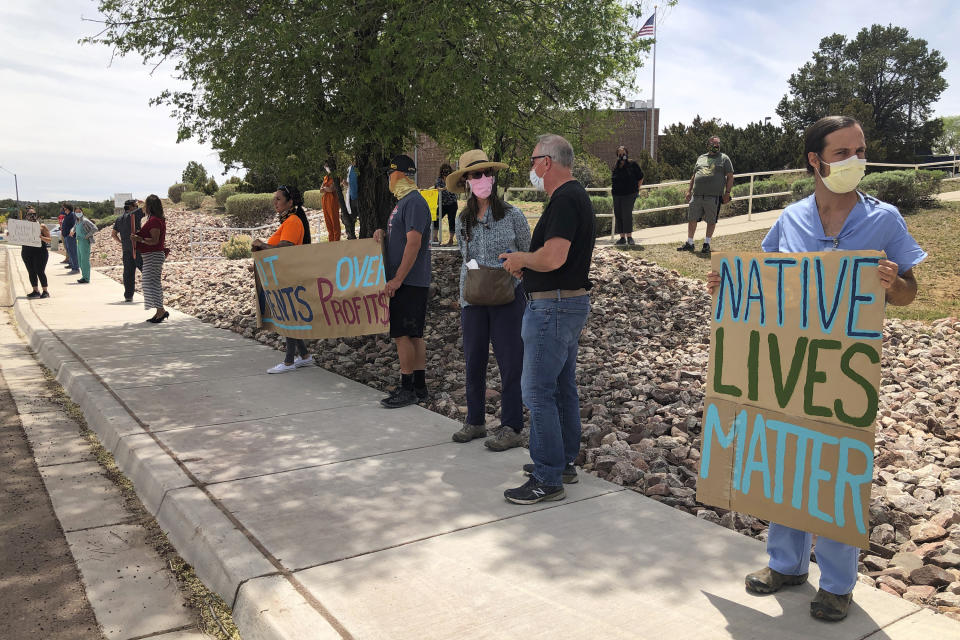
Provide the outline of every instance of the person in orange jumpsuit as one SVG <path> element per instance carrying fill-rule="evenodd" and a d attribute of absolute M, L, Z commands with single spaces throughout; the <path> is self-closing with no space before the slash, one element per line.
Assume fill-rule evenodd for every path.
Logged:
<path fill-rule="evenodd" d="M 328 241 L 339 241 L 341 236 L 340 213 L 340 208 L 339 199 L 336 192 L 335 180 L 330 171 L 329 166 L 324 166 L 327 174 L 324 178 L 321 187 L 321 191 L 323 191 L 322 202 L 322 208 L 326 226 L 328 233 Z"/>

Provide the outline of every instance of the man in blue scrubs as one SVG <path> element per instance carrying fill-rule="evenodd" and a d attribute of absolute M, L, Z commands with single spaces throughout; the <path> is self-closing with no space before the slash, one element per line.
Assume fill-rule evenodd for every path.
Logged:
<path fill-rule="evenodd" d="M 861 125 L 855 119 L 844 116 L 828 116 L 813 124 L 805 133 L 805 151 L 808 172 L 815 175 L 816 185 L 814 194 L 787 207 L 762 242 L 762 249 L 767 252 L 799 253 L 838 250 L 881 250 L 888 256 L 878 264 L 878 274 L 886 295 L 886 303 L 900 306 L 910 304 L 917 294 L 917 283 L 911 270 L 928 256 L 911 236 L 901 215 L 895 207 L 858 192 L 856 188 L 864 174 L 866 145 Z M 746 589 L 756 593 L 774 593 L 783 587 L 806 583 L 813 534 L 771 522 L 767 541 L 768 567 L 746 575 Z M 818 593 L 811 603 L 811 616 L 837 622 L 847 616 L 857 578 L 858 548 L 819 536 L 815 551 L 821 575 Z M 711 295 L 720 282 L 716 273 L 707 276 Z"/>

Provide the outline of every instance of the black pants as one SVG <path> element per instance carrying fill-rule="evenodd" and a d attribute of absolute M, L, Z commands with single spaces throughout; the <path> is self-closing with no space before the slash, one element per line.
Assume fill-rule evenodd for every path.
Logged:
<path fill-rule="evenodd" d="M 21 257 L 27 269 L 30 283 L 33 288 L 36 289 L 39 281 L 40 286 L 46 289 L 48 285 L 45 269 L 49 256 L 46 245 L 40 247 L 33 247 L 23 246 L 21 250 Z"/>
<path fill-rule="evenodd" d="M 434 229 L 439 229 L 441 221 L 444 217 L 448 220 L 449 238 L 452 238 L 455 232 L 455 221 L 458 208 L 458 203 L 449 203 L 441 206 L 441 212 L 436 221 L 434 221 Z"/>
<path fill-rule="evenodd" d="M 467 423 L 480 425 L 485 424 L 486 376 L 491 341 L 501 377 L 501 424 L 520 432 L 523 427 L 523 409 L 521 379 L 523 366 L 524 348 L 521 332 L 526 299 L 522 286 L 517 286 L 513 303 L 497 306 L 485 306 L 469 305 L 462 308 L 462 330 L 466 375 Z"/>
<path fill-rule="evenodd" d="M 286 338 L 286 352 L 285 363 L 292 364 L 298 352 L 302 359 L 307 356 L 307 349 L 304 340 L 293 338 Z"/>
<path fill-rule="evenodd" d="M 359 206 L 358 200 L 354 199 L 350 199 L 350 204 L 349 211 L 346 207 L 341 210 L 341 218 L 347 239 L 355 239 L 356 237 L 355 227 L 358 216 Z"/>
<path fill-rule="evenodd" d="M 142 272 L 142 257 L 139 253 L 134 259 L 132 253 L 124 251 L 122 256 L 123 264 L 123 273 L 124 295 L 125 299 L 131 299 L 135 291 L 135 275 L 137 268 Z"/>
<path fill-rule="evenodd" d="M 620 196 L 613 196 L 614 215 L 615 223 L 615 233 L 620 234 L 631 234 L 633 231 L 633 210 L 638 194 Z"/>

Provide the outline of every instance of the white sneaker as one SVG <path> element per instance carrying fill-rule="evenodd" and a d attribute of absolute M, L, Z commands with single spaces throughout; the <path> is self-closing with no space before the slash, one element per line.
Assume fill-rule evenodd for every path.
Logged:
<path fill-rule="evenodd" d="M 308 355 L 308 356 L 302 358 L 300 357 L 295 357 L 294 363 L 294 367 L 298 368 L 303 367 L 310 366 L 314 365 L 314 361 L 313 357 Z"/>
<path fill-rule="evenodd" d="M 281 363 L 267 370 L 267 374 L 277 374 L 289 372 L 293 371 L 297 368 L 295 364 L 288 365 L 282 362 Z"/>

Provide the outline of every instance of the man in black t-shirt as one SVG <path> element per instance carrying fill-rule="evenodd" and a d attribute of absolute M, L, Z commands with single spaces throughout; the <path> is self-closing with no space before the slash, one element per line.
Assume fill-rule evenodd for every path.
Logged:
<path fill-rule="evenodd" d="M 131 234 L 139 230 L 145 213 L 137 206 L 137 201 L 132 199 L 124 202 L 124 212 L 114 223 L 111 234 L 114 240 L 121 243 L 122 247 L 124 298 L 126 302 L 132 302 L 135 289 L 135 274 L 137 269 L 142 270 L 142 258 L 140 254 L 134 254 L 134 248 L 131 241 Z"/>
<path fill-rule="evenodd" d="M 524 360 L 521 386 L 524 403 L 530 411 L 531 425 L 529 446 L 532 464 L 523 465 L 530 478 L 524 485 L 504 492 L 506 500 L 520 505 L 562 499 L 565 495 L 562 483 L 575 483 L 578 477 L 572 463 L 579 453 L 581 430 L 579 401 L 575 372 L 579 338 L 590 308 L 589 273 L 595 241 L 595 217 L 591 202 L 583 186 L 572 177 L 573 148 L 562 136 L 550 134 L 540 137 L 531 157 L 530 179 L 534 186 L 547 192 L 551 198 L 533 233 L 529 252 L 501 254 L 504 268 L 522 279 L 529 300 L 523 319 Z"/>

